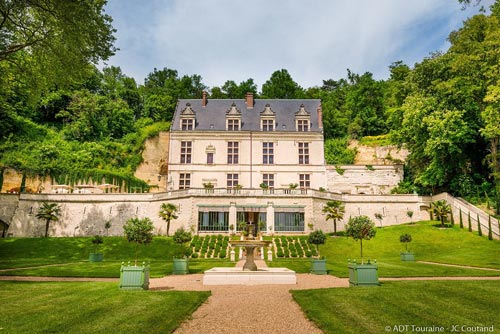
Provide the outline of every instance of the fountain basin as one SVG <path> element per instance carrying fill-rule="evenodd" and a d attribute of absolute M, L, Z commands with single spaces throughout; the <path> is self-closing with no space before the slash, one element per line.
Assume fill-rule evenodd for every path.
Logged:
<path fill-rule="evenodd" d="M 271 243 L 270 241 L 256 240 L 241 240 L 237 241 L 230 241 L 231 246 L 236 247 L 234 246 L 244 247 L 246 250 L 246 261 L 243 267 L 244 270 L 253 271 L 257 271 L 257 267 L 254 261 L 254 249 L 260 247 L 267 247 Z"/>
<path fill-rule="evenodd" d="M 294 271 L 287 268 L 263 268 L 253 271 L 242 270 L 241 268 L 227 267 L 215 267 L 204 272 L 203 283 L 205 285 L 252 285 L 275 284 L 296 284 L 296 276 Z"/>

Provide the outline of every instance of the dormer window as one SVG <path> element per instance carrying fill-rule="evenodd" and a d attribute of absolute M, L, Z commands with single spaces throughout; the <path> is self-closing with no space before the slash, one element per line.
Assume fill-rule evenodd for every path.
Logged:
<path fill-rule="evenodd" d="M 180 118 L 180 126 L 181 130 L 185 131 L 194 130 L 195 126 L 196 118 L 196 114 L 192 108 L 190 103 L 186 103 L 186 108 L 181 111 Z"/>
<path fill-rule="evenodd" d="M 306 132 L 310 130 L 310 113 L 306 110 L 304 105 L 302 104 L 300 107 L 299 111 L 296 112 L 295 115 L 296 130 L 300 132 Z"/>
<path fill-rule="evenodd" d="M 233 102 L 230 109 L 226 112 L 226 127 L 227 131 L 239 131 L 241 127 L 241 114 L 240 110 L 236 108 L 236 104 Z"/>
<path fill-rule="evenodd" d="M 260 113 L 261 121 L 261 130 L 264 131 L 274 131 L 275 127 L 275 113 L 271 108 L 269 104 L 266 104 L 266 106 L 264 110 Z"/>

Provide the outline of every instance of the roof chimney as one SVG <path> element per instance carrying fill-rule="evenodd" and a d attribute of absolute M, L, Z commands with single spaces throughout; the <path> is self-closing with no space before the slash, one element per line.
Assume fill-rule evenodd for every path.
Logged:
<path fill-rule="evenodd" d="M 202 100 L 202 107 L 205 107 L 207 103 L 207 92 L 205 91 L 203 91 Z"/>
<path fill-rule="evenodd" d="M 253 93 L 249 92 L 247 92 L 246 97 L 246 101 L 247 109 L 253 109 L 254 105 L 254 102 Z"/>
<path fill-rule="evenodd" d="M 318 123 L 318 127 L 321 129 L 323 129 L 322 108 L 321 104 L 320 104 L 317 109 Z"/>

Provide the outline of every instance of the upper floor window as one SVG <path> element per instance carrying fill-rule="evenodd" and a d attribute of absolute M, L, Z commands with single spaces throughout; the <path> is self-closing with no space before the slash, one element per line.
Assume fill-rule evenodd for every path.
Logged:
<path fill-rule="evenodd" d="M 228 164 L 238 164 L 239 150 L 239 143 L 237 142 L 228 142 L 227 161 Z"/>
<path fill-rule="evenodd" d="M 309 121 L 307 120 L 299 120 L 301 119 L 297 120 L 297 131 L 301 132 L 305 132 L 309 131 Z"/>
<path fill-rule="evenodd" d="M 230 131 L 236 131 L 240 130 L 240 120 L 238 119 L 228 119 L 227 122 L 227 130 Z"/>
<path fill-rule="evenodd" d="M 300 142 L 302 143 L 298 143 L 298 148 L 299 164 L 309 164 L 309 143 Z"/>
<path fill-rule="evenodd" d="M 194 130 L 195 126 L 196 115 L 195 111 L 191 108 L 191 104 L 190 103 L 186 103 L 186 107 L 181 111 L 180 116 L 180 128 L 185 131 L 188 130 Z"/>
<path fill-rule="evenodd" d="M 214 163 L 214 153 L 212 152 L 208 152 L 207 155 L 207 164 L 209 164 L 209 165 Z"/>
<path fill-rule="evenodd" d="M 274 131 L 275 127 L 275 112 L 271 109 L 270 104 L 266 104 L 266 106 L 264 110 L 260 113 L 261 121 L 261 127 L 262 131 Z"/>
<path fill-rule="evenodd" d="M 181 151 L 180 162 L 184 164 L 188 164 L 191 163 L 192 143 L 191 141 L 182 141 L 181 144 Z"/>
<path fill-rule="evenodd" d="M 305 132 L 309 131 L 310 127 L 310 114 L 305 108 L 304 104 L 301 104 L 299 111 L 295 112 L 296 130 L 301 132 Z"/>
<path fill-rule="evenodd" d="M 262 131 L 274 131 L 274 120 L 270 119 L 263 119 L 262 122 Z"/>
<path fill-rule="evenodd" d="M 263 174 L 263 179 L 262 183 L 266 184 L 268 187 L 269 188 L 274 188 L 274 174 Z"/>
<path fill-rule="evenodd" d="M 263 164 L 274 164 L 274 143 L 272 142 L 264 142 L 263 145 Z"/>
<path fill-rule="evenodd" d="M 236 107 L 236 103 L 233 102 L 230 109 L 226 111 L 226 129 L 229 131 L 236 131 L 240 130 L 241 126 L 241 111 Z"/>
<path fill-rule="evenodd" d="M 181 128 L 183 131 L 188 130 L 193 130 L 194 126 L 194 119 L 181 119 Z"/>

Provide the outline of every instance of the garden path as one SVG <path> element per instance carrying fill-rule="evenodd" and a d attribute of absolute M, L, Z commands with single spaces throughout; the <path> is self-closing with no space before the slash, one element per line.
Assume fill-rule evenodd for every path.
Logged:
<path fill-rule="evenodd" d="M 459 265 L 442 263 L 437 262 L 423 261 L 417 261 L 417 262 L 426 264 L 443 266 L 452 267 L 462 268 L 473 269 L 483 270 L 492 271 L 496 271 L 500 272 L 500 269 L 490 268 L 483 267 L 479 267 L 463 265 Z"/>

